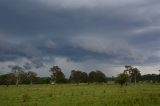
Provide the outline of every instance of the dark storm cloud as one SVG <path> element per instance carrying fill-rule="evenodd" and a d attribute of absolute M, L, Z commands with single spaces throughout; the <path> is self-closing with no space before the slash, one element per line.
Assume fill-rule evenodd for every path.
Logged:
<path fill-rule="evenodd" d="M 125 31 L 135 27 L 139 27 L 148 24 L 145 19 L 133 19 L 132 16 L 127 16 L 128 12 L 134 12 L 133 10 L 127 11 L 125 7 L 120 8 L 122 9 L 117 8 L 113 8 L 113 9 L 108 7 L 88 9 L 87 7 L 75 9 L 65 8 L 58 8 L 58 7 L 54 5 L 50 8 L 45 5 L 38 2 L 37 0 L 33 1 L 29 0 L 30 1 L 26 1 L 16 0 L 12 1 L 6 0 L 8 1 L 1 1 L 1 18 L 0 22 L 3 23 L 0 25 L 2 32 L 9 33 L 9 36 L 14 35 L 24 38 L 24 35 L 28 36 L 32 36 L 33 40 L 34 39 L 33 35 L 35 36 L 39 36 L 39 34 L 43 34 L 53 36 L 51 37 L 55 38 L 55 36 L 68 36 L 73 34 L 76 35 L 77 33 L 88 32 L 98 32 L 98 31 L 106 33 L 111 32 L 116 32 L 112 30 L 120 31 L 120 32 L 125 30 Z"/>
<path fill-rule="evenodd" d="M 24 69 L 28 70 L 32 69 L 32 65 L 31 64 L 27 62 L 28 63 L 26 63 L 23 65 Z"/>
<path fill-rule="evenodd" d="M 159 54 L 158 54 L 160 50 L 159 45 L 160 35 L 160 15 L 159 11 L 160 3 L 158 0 L 121 0 L 123 1 L 115 0 L 99 0 L 101 1 L 93 0 L 50 0 L 1 0 L 0 3 L 0 62 L 12 61 L 16 61 L 20 58 L 27 58 L 29 62 L 24 62 L 23 66 L 27 69 L 44 67 L 46 62 L 53 62 L 56 57 L 65 57 L 77 62 L 92 61 L 90 60 L 114 64 L 143 64 L 153 62 L 159 62 Z"/>

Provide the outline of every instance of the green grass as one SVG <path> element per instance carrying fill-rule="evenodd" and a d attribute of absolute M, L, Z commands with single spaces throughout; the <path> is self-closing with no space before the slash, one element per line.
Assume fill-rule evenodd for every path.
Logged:
<path fill-rule="evenodd" d="M 160 85 L 153 85 L 149 84 L 141 85 L 135 85 L 137 86 L 131 85 L 126 87 L 122 87 L 122 88 L 118 85 L 97 85 L 93 84 L 89 85 L 85 84 L 78 85 L 65 84 L 60 85 L 62 84 L 58 85 L 31 85 L 33 86 L 27 85 L 22 85 L 18 87 L 12 86 L 8 87 L 4 86 L 0 86 L 0 106 L 159 106 L 160 104 Z"/>

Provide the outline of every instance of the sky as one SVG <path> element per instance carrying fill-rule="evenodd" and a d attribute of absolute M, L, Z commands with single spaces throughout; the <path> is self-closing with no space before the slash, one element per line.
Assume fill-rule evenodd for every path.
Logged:
<path fill-rule="evenodd" d="M 37 72 L 39 76 L 49 76 L 49 70 L 52 66 L 57 65 L 61 67 L 66 76 L 69 76 L 71 70 L 74 69 L 88 72 L 96 70 L 101 70 L 108 76 L 116 76 L 118 73 L 123 72 L 125 65 L 131 65 L 140 69 L 142 74 L 153 73 L 157 73 L 160 68 L 160 4 L 160 0 L 0 0 L 0 74 L 9 73 L 12 67 L 16 65 L 23 67 L 26 70 L 31 70 Z"/>

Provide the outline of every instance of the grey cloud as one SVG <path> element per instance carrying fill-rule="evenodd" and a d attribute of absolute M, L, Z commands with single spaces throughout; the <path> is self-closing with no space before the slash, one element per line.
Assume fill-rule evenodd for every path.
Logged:
<path fill-rule="evenodd" d="M 138 53 L 136 49 L 130 45 L 129 44 L 129 43 L 124 40 L 120 39 L 112 38 L 113 39 L 106 37 L 102 37 L 100 38 L 96 36 L 97 37 L 93 36 L 91 38 L 88 36 L 82 36 L 80 37 L 71 39 L 71 41 L 75 47 L 82 48 L 82 49 L 94 52 L 108 55 L 114 57 L 124 59 L 128 58 L 132 60 L 132 59 L 136 59 L 140 58 L 141 55 L 139 54 Z"/>
<path fill-rule="evenodd" d="M 32 69 L 32 65 L 29 63 L 25 63 L 23 66 L 25 70 L 29 70 Z"/>
<path fill-rule="evenodd" d="M 31 44 L 25 43 L 17 43 L 13 42 L 5 41 L 0 40 L 0 52 L 1 50 L 0 54 L 4 54 L 15 55 L 24 56 L 31 57 L 29 56 L 33 57 L 31 56 L 36 56 L 41 54 L 41 51 L 37 48 Z"/>
<path fill-rule="evenodd" d="M 12 19 L 8 19 L 4 18 L 5 21 L 4 21 L 2 29 L 6 30 L 5 26 L 7 27 L 7 31 L 10 30 L 9 32 L 10 32 L 15 35 L 15 34 L 20 36 L 18 37 L 22 37 L 19 35 L 23 34 L 27 35 L 27 34 L 36 36 L 37 35 L 41 33 L 47 34 L 47 35 L 51 33 L 60 35 L 61 34 L 70 35 L 70 33 L 74 34 L 80 31 L 106 31 L 107 29 L 108 33 L 111 29 L 112 33 L 114 29 L 117 30 L 123 30 L 130 27 L 133 28 L 132 25 L 134 22 L 134 26 L 142 26 L 138 24 L 140 21 L 141 25 L 146 24 L 146 21 L 143 22 L 144 18 L 141 18 L 141 20 L 136 20 L 132 18 L 133 16 L 130 12 L 135 13 L 137 12 L 132 12 L 133 8 L 129 9 L 123 8 L 118 9 L 120 8 L 113 9 L 110 7 L 105 6 L 105 8 L 100 8 L 100 9 L 96 7 L 91 9 L 85 8 L 79 8 L 78 10 L 66 8 L 62 9 L 57 8 L 56 6 L 52 6 L 51 8 L 44 8 L 48 6 L 43 5 L 48 1 L 43 1 L 44 2 L 39 4 L 39 1 L 34 2 L 30 1 L 26 2 L 27 1 L 17 1 L 16 3 L 12 4 L 7 2 L 7 4 L 5 1 L 5 5 L 10 6 L 10 8 L 2 8 L 2 10 L 7 10 L 7 12 L 6 13 L 10 14 L 11 13 L 15 13 L 15 15 L 13 15 Z M 56 4 L 55 1 L 49 1 L 48 0 L 49 4 Z M 67 1 L 65 1 L 61 0 L 58 4 L 62 4 Z M 83 5 L 84 4 L 85 6 L 85 1 L 77 1 L 79 2 Z M 102 7 L 101 6 L 100 4 L 109 4 L 104 2 L 100 3 L 98 7 Z M 69 1 L 68 0 L 68 4 L 73 4 L 69 2 L 75 2 L 73 1 Z M 118 1 L 114 1 L 113 4 L 117 4 Z M 89 0 L 87 6 L 91 2 L 93 2 Z M 108 3 L 112 5 L 112 0 Z M 98 2 L 94 1 L 94 5 Z M 35 4 L 33 8 L 31 4 Z M 127 2 L 127 0 L 125 0 L 124 3 Z M 29 9 L 28 5 L 31 5 Z M 110 11 L 112 11 L 112 14 L 110 14 Z M 8 14 L 4 15 L 4 17 L 8 16 L 6 15 Z M 21 3 L 22 6 L 18 5 Z M 118 4 L 124 4 L 122 3 L 124 2 L 120 3 Z M 21 9 L 22 7 L 23 5 L 23 9 Z M 128 1 L 131 2 L 132 4 L 132 1 Z M 123 23 L 123 28 L 122 26 Z M 12 26 L 15 25 L 17 26 Z"/>
<path fill-rule="evenodd" d="M 47 48 L 55 49 L 54 48 L 56 47 L 56 43 L 51 40 L 48 40 L 48 42 L 47 40 L 45 44 Z"/>
<path fill-rule="evenodd" d="M 159 1 L 157 0 L 99 0 L 101 1 L 93 0 L 26 0 L 28 1 L 20 0 L 0 0 L 0 15 L 1 13 L 0 22 L 0 61 L 4 63 L 4 62 L 11 61 L 17 64 L 22 62 L 16 60 L 18 59 L 25 58 L 29 61 L 25 61 L 20 65 L 26 67 L 26 69 L 31 68 L 35 68 L 40 69 L 50 63 L 52 63 L 55 58 L 60 57 L 64 57 L 80 64 L 84 62 L 87 64 L 91 63 L 96 64 L 97 62 L 103 64 L 104 61 L 107 64 L 119 65 L 123 65 L 127 63 L 132 64 L 143 64 L 154 63 L 159 62 L 159 55 L 157 54 L 160 49 L 159 47 L 160 33 L 159 28 L 160 24 Z M 66 62 L 62 62 L 62 64 L 66 64 Z M 82 65 L 77 67 L 83 67 Z"/>

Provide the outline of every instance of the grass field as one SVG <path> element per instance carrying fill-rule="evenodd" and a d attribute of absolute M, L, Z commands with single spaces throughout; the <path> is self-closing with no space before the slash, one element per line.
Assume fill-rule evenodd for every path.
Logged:
<path fill-rule="evenodd" d="M 97 85 L 93 84 L 91 85 L 83 84 L 79 85 L 64 84 L 60 85 L 31 85 L 33 86 L 27 85 L 22 85 L 18 87 L 12 86 L 8 87 L 4 86 L 0 86 L 0 106 L 160 106 L 160 85 L 153 85 L 149 84 L 141 85 L 135 85 L 137 86 L 131 85 L 126 87 L 122 87 L 122 88 L 118 85 Z"/>

